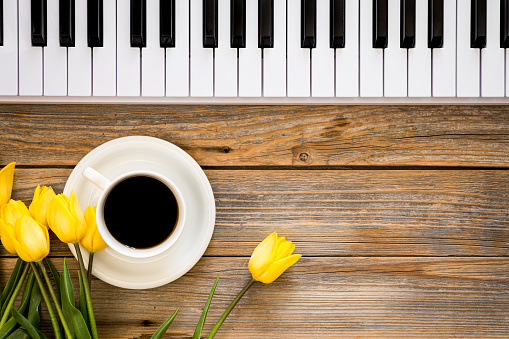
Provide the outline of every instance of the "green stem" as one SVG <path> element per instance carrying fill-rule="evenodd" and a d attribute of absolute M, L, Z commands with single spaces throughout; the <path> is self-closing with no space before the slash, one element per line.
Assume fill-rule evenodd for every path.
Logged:
<path fill-rule="evenodd" d="M 87 272 L 88 283 L 91 288 L 91 275 L 93 263 L 94 255 L 95 252 L 90 252 L 89 255 L 88 267 Z"/>
<path fill-rule="evenodd" d="M 68 325 L 66 321 L 58 299 L 52 287 L 50 279 L 42 262 L 43 261 L 39 261 L 38 264 L 43 276 L 45 280 L 49 291 L 55 305 L 55 307 L 60 318 L 62 325 L 64 329 L 64 332 L 67 338 L 72 338 L 72 334 L 71 333 Z"/>
<path fill-rule="evenodd" d="M 214 338 L 215 335 L 232 310 L 247 291 L 253 284 L 253 283 L 257 281 L 256 279 L 252 278 L 232 302 L 227 309 L 220 318 L 212 330 L 207 338 L 209 339 Z"/>
<path fill-rule="evenodd" d="M 7 306 L 3 315 L 0 321 L 0 328 L 4 325 L 8 318 L 11 311 L 11 309 L 15 301 L 24 282 L 27 273 L 29 269 L 29 265 L 24 264 L 24 268 L 22 273 L 14 290 L 8 302 Z"/>
<path fill-rule="evenodd" d="M 98 339 L 98 337 L 95 319 L 91 298 L 90 285 L 88 284 L 87 273 L 85 269 L 84 263 L 80 247 L 78 242 L 74 243 L 74 244 L 79 263 L 80 267 L 80 271 L 85 291 L 85 295 L 90 324 L 92 339 Z"/>
<path fill-rule="evenodd" d="M 60 332 L 60 328 L 50 300 L 46 290 L 42 279 L 34 262 L 30 262 L 31 267 L 38 284 L 41 293 L 44 301 L 47 307 L 48 311 L 55 335 L 55 339 L 62 339 L 62 336 Z"/>

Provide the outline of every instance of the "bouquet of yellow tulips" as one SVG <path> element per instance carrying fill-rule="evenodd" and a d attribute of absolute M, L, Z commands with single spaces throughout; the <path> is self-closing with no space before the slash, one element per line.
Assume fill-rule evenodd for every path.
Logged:
<path fill-rule="evenodd" d="M 31 203 L 28 208 L 22 201 L 11 200 L 15 163 L 10 163 L 0 171 L 0 236 L 2 244 L 7 251 L 18 256 L 18 260 L 0 297 L 0 339 L 9 338 L 28 338 L 41 339 L 46 338 L 39 330 L 41 300 L 45 302 L 56 338 L 98 339 L 98 335 L 92 303 L 90 287 L 94 253 L 103 250 L 106 246 L 97 229 L 95 207 L 88 206 L 83 214 L 77 198 L 73 191 L 70 196 L 55 193 L 51 187 L 37 186 Z M 251 286 L 257 281 L 268 284 L 276 279 L 287 269 L 299 260 L 300 254 L 292 254 L 296 246 L 274 232 L 256 247 L 249 262 L 249 269 L 253 277 L 236 297 L 214 326 L 207 338 L 213 338 L 234 307 Z M 80 296 L 77 305 L 75 299 L 69 270 L 65 261 L 62 274 L 58 272 L 48 257 L 50 246 L 48 227 L 62 242 L 74 245 L 80 268 L 79 272 Z M 219 275 L 213 286 L 195 330 L 193 339 L 197 339 L 201 336 L 213 295 L 219 280 Z M 159 328 L 151 338 L 161 339 L 178 313 L 177 309 Z M 87 270 L 85 268 L 80 245 L 90 252 Z M 14 304 L 24 284 L 24 289 L 20 304 L 14 308 Z M 56 292 L 47 271 L 48 267 L 56 286 Z"/>

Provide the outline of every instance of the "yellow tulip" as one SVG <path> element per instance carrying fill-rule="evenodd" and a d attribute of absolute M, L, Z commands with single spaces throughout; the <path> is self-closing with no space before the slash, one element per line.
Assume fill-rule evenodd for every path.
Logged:
<path fill-rule="evenodd" d="M 31 217 L 26 215 L 17 219 L 14 228 L 8 227 L 2 229 L 2 237 L 6 236 L 13 245 L 18 256 L 25 261 L 30 262 L 38 262 L 45 258 L 49 253 L 50 247 L 48 229 L 44 226 L 39 224 Z"/>
<path fill-rule="evenodd" d="M 45 226 L 48 226 L 47 219 L 47 211 L 50 203 L 55 195 L 54 190 L 50 187 L 43 186 L 41 187 L 38 185 L 34 193 L 32 202 L 29 207 L 29 211 L 37 222 Z"/>
<path fill-rule="evenodd" d="M 87 226 L 87 231 L 85 236 L 80 242 L 83 247 L 92 253 L 100 251 L 106 248 L 107 246 L 100 234 L 97 227 L 96 218 L 96 207 L 88 206 L 86 210 L 84 215 Z"/>
<path fill-rule="evenodd" d="M 59 194 L 54 197 L 49 205 L 47 212 L 47 217 L 48 225 L 61 241 L 65 243 L 77 243 L 85 236 L 86 230 L 86 223 L 78 201 L 74 191 L 71 192 L 71 197 L 69 198 L 63 194 Z"/>
<path fill-rule="evenodd" d="M 2 244 L 7 251 L 13 254 L 17 253 L 13 243 L 11 239 L 12 238 L 8 236 L 9 232 L 13 233 L 14 231 L 14 226 L 11 224 L 6 223 L 3 219 L 0 219 L 0 237 Z"/>
<path fill-rule="evenodd" d="M 249 269 L 254 279 L 255 279 L 264 283 L 271 283 L 276 279 L 287 269 L 299 260 L 301 256 L 300 254 L 292 254 L 295 248 L 293 244 L 284 237 L 278 237 L 276 232 L 274 232 L 261 242 L 254 250 L 249 262 Z"/>
<path fill-rule="evenodd" d="M 16 221 L 19 217 L 26 216 L 31 216 L 30 212 L 26 206 L 22 201 L 10 199 L 8 203 L 0 207 L 0 216 L 7 224 L 15 225 Z"/>
<path fill-rule="evenodd" d="M 30 213 L 25 204 L 21 201 L 16 201 L 11 199 L 8 203 L 1 206 L 0 209 L 0 235 L 1 241 L 6 250 L 11 253 L 16 255 L 16 251 L 13 243 L 8 235 L 8 230 L 14 231 L 14 226 L 19 218 L 23 216 L 30 216 Z"/>
<path fill-rule="evenodd" d="M 0 206 L 4 205 L 10 200 L 11 196 L 13 183 L 14 175 L 15 162 L 12 162 L 4 167 L 0 172 Z"/>

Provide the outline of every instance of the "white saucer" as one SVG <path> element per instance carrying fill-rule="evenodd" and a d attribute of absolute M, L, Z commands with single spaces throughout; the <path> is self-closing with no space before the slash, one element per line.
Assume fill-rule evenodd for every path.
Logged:
<path fill-rule="evenodd" d="M 103 281 L 116 286 L 133 289 L 145 289 L 161 286 L 177 279 L 189 271 L 198 261 L 205 251 L 211 239 L 215 222 L 215 202 L 211 186 L 204 172 L 192 157 L 175 145 L 160 139 L 144 136 L 131 136 L 112 140 L 99 146 L 86 155 L 76 166 L 67 180 L 63 193 L 69 196 L 73 188 L 78 198 L 83 212 L 88 205 L 96 205 L 101 191 L 81 175 L 83 170 L 90 166 L 107 178 L 112 179 L 126 172 L 141 169 L 158 172 L 165 175 L 179 187 L 188 210 L 182 234 L 171 248 L 157 256 L 141 259 L 129 258 L 109 248 L 94 254 L 93 274 Z M 88 262 L 88 251 L 82 250 L 85 262 Z M 69 246 L 74 255 L 74 247 L 71 243 Z M 143 225 L 140 225 L 140 232 L 143 232 Z"/>

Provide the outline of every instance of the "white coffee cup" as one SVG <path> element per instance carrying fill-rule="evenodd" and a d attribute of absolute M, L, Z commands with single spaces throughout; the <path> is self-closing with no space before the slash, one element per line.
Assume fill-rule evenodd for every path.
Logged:
<path fill-rule="evenodd" d="M 115 251 L 128 257 L 135 258 L 146 258 L 158 255 L 166 251 L 176 242 L 183 230 L 186 214 L 186 208 L 182 194 L 176 185 L 166 177 L 156 172 L 140 170 L 128 172 L 121 175 L 110 181 L 91 167 L 87 167 L 83 172 L 83 176 L 103 191 L 102 192 L 97 203 L 96 218 L 98 230 L 104 240 L 109 247 Z M 175 226 L 169 237 L 157 245 L 149 248 L 136 248 L 130 247 L 117 240 L 109 231 L 104 218 L 104 209 L 105 203 L 110 192 L 121 182 L 129 178 L 138 176 L 149 177 L 158 180 L 169 188 L 173 194 L 178 204 L 178 218 Z"/>

